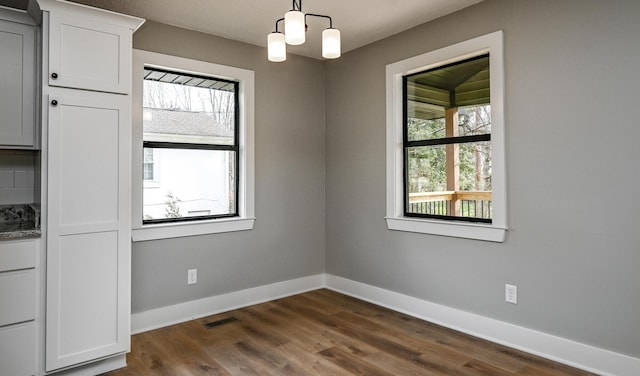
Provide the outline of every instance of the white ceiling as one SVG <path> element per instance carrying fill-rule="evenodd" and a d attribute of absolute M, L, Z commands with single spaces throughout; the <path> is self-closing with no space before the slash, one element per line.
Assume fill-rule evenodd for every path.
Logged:
<path fill-rule="evenodd" d="M 275 21 L 283 16 L 292 6 L 292 0 L 136 0 L 132 1 L 118 0 L 72 0 L 77 2 L 168 24 L 199 31 L 260 46 L 266 46 L 267 34 L 275 30 Z M 302 12 L 332 16 L 333 26 L 341 31 L 343 53 L 357 48 L 482 1 L 483 0 L 302 0 Z M 316 58 L 321 57 L 320 35 L 323 29 L 329 26 L 326 19 L 309 17 L 308 24 L 307 42 L 301 46 L 287 46 L 289 52 Z M 16 7 L 26 7 L 27 0 L 0 0 L 0 5 L 4 4 Z"/>

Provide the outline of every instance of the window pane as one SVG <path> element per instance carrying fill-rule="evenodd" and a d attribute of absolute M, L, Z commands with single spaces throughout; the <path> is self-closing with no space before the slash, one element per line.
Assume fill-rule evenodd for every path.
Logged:
<path fill-rule="evenodd" d="M 159 165 L 161 180 L 160 186 L 144 187 L 143 192 L 143 212 L 144 220 L 194 217 L 206 215 L 216 216 L 237 214 L 236 202 L 235 161 L 235 152 L 231 151 L 187 149 L 175 149 L 153 148 L 161 163 Z"/>
<path fill-rule="evenodd" d="M 223 90 L 182 85 L 174 83 L 144 80 L 143 113 L 143 137 L 145 141 L 230 145 L 234 145 L 235 107 L 235 97 L 236 93 L 232 90 Z"/>
<path fill-rule="evenodd" d="M 458 130 L 456 136 L 467 136 L 487 134 L 491 134 L 491 107 L 489 103 L 485 105 L 471 106 L 458 108 Z M 423 119 L 412 117 L 407 118 L 407 135 L 408 141 L 414 141 L 438 139 L 447 137 L 446 132 L 446 123 L 445 118 Z"/>
<path fill-rule="evenodd" d="M 143 180 L 154 180 L 153 168 L 153 164 L 151 163 L 144 163 L 143 174 Z"/>
<path fill-rule="evenodd" d="M 491 152 L 490 148 L 491 122 L 489 55 L 483 55 L 404 76 L 405 93 L 406 140 L 410 142 L 419 141 L 430 141 L 428 146 L 418 146 L 414 143 L 406 145 L 406 190 L 405 213 L 409 215 L 435 215 L 487 222 L 491 220 L 492 199 L 491 192 Z M 476 142 L 449 143 L 457 137 L 483 136 L 464 140 Z"/>
<path fill-rule="evenodd" d="M 437 139 L 446 137 L 490 134 L 490 82 L 489 55 L 484 55 L 405 76 L 407 135 L 407 141 L 415 141 Z M 447 111 L 454 111 L 458 110 L 458 126 L 457 133 L 452 129 L 447 135 L 445 118 Z"/>
<path fill-rule="evenodd" d="M 153 149 L 148 148 L 144 148 L 143 155 L 143 180 L 154 180 L 154 166 L 153 153 Z"/>
<path fill-rule="evenodd" d="M 144 148 L 143 155 L 143 159 L 144 163 L 153 163 L 153 149 L 148 148 Z"/>
<path fill-rule="evenodd" d="M 442 111 L 446 108 L 470 106 L 490 103 L 490 74 L 489 55 L 480 56 L 406 76 L 407 102 L 412 103 L 417 115 L 415 117 L 425 119 L 443 117 Z"/>
<path fill-rule="evenodd" d="M 424 120 L 426 119 L 412 118 L 408 118 L 407 131 L 408 141 L 415 141 L 444 138 L 445 136 L 445 120 L 443 116 L 442 118 Z"/>
<path fill-rule="evenodd" d="M 415 147 L 408 149 L 408 189 L 410 196 L 415 193 L 446 191 L 447 184 L 446 167 L 446 152 L 444 144 L 435 146 Z"/>
<path fill-rule="evenodd" d="M 408 197 L 407 214 L 416 214 L 441 215 L 475 218 L 491 219 L 491 143 L 488 141 L 459 144 L 426 146 L 407 148 L 407 191 Z M 458 159 L 457 168 L 455 162 L 456 154 Z M 449 156 L 451 163 L 446 163 Z"/>
<path fill-rule="evenodd" d="M 471 106 L 458 108 L 458 115 L 459 121 L 458 132 L 458 136 L 468 136 L 486 134 L 491 134 L 491 106 L 487 104 L 485 105 Z"/>

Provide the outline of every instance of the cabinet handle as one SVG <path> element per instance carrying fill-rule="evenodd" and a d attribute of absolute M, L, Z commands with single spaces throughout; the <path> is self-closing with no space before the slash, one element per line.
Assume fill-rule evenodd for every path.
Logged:
<path fill-rule="evenodd" d="M 52 106 L 56 106 L 58 105 L 58 101 L 56 100 L 52 100 L 51 103 Z"/>
<path fill-rule="evenodd" d="M 51 76 L 53 79 L 57 79 L 58 78 L 58 74 L 56 73 L 52 73 Z"/>

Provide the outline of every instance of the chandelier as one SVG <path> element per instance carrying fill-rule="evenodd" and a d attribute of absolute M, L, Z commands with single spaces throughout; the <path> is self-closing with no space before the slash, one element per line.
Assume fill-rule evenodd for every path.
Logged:
<path fill-rule="evenodd" d="M 324 18 L 329 20 L 329 27 L 322 32 L 322 56 L 327 59 L 334 59 L 340 57 L 341 51 L 340 30 L 333 28 L 331 17 L 325 15 L 306 13 L 302 13 L 302 0 L 293 0 L 292 10 L 288 11 L 283 18 L 278 19 L 275 24 L 275 31 L 268 35 L 268 60 L 274 62 L 281 62 L 286 60 L 286 44 L 293 45 L 300 45 L 305 43 L 305 35 L 307 28 L 306 17 L 315 17 Z M 279 31 L 278 26 L 281 21 L 284 21 L 284 33 Z"/>

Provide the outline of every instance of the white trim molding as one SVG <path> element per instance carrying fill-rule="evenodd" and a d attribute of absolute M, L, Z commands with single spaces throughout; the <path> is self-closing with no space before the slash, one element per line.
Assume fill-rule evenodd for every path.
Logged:
<path fill-rule="evenodd" d="M 619 376 L 637 376 L 640 369 L 640 359 L 537 331 L 449 307 L 337 276 L 326 275 L 326 288 L 424 320 L 532 354 L 588 371 L 602 375 Z"/>
<path fill-rule="evenodd" d="M 147 51 L 133 49 L 133 84 L 132 163 L 132 238 L 133 242 L 227 232 L 252 230 L 255 220 L 254 138 L 255 78 L 254 71 Z M 239 191 L 237 197 L 239 205 L 237 217 L 209 220 L 143 225 L 142 220 L 143 193 L 142 162 L 143 131 L 142 126 L 142 84 L 145 65 L 187 73 L 204 74 L 239 82 L 238 98 L 240 102 L 239 133 L 240 152 L 239 159 Z"/>
<path fill-rule="evenodd" d="M 113 356 L 102 359 L 95 362 L 91 362 L 80 366 L 72 366 L 74 367 L 48 373 L 49 375 L 62 376 L 88 376 L 99 375 L 108 372 L 123 368 L 127 366 L 126 359 L 126 353 L 120 353 Z"/>
<path fill-rule="evenodd" d="M 504 92 L 503 31 L 488 34 L 387 65 L 386 70 L 386 218 L 387 229 L 498 242 L 503 242 L 507 228 L 507 202 L 505 156 L 504 108 L 503 104 Z M 403 100 L 403 77 L 412 74 L 488 53 L 490 57 L 491 134 L 492 186 L 492 224 L 484 224 L 409 217 L 404 216 L 404 199 Z"/>
<path fill-rule="evenodd" d="M 228 293 L 151 310 L 132 314 L 132 333 L 135 334 L 183 322 L 266 302 L 297 294 L 322 288 L 325 286 L 324 274 L 320 274 L 247 289 Z"/>

